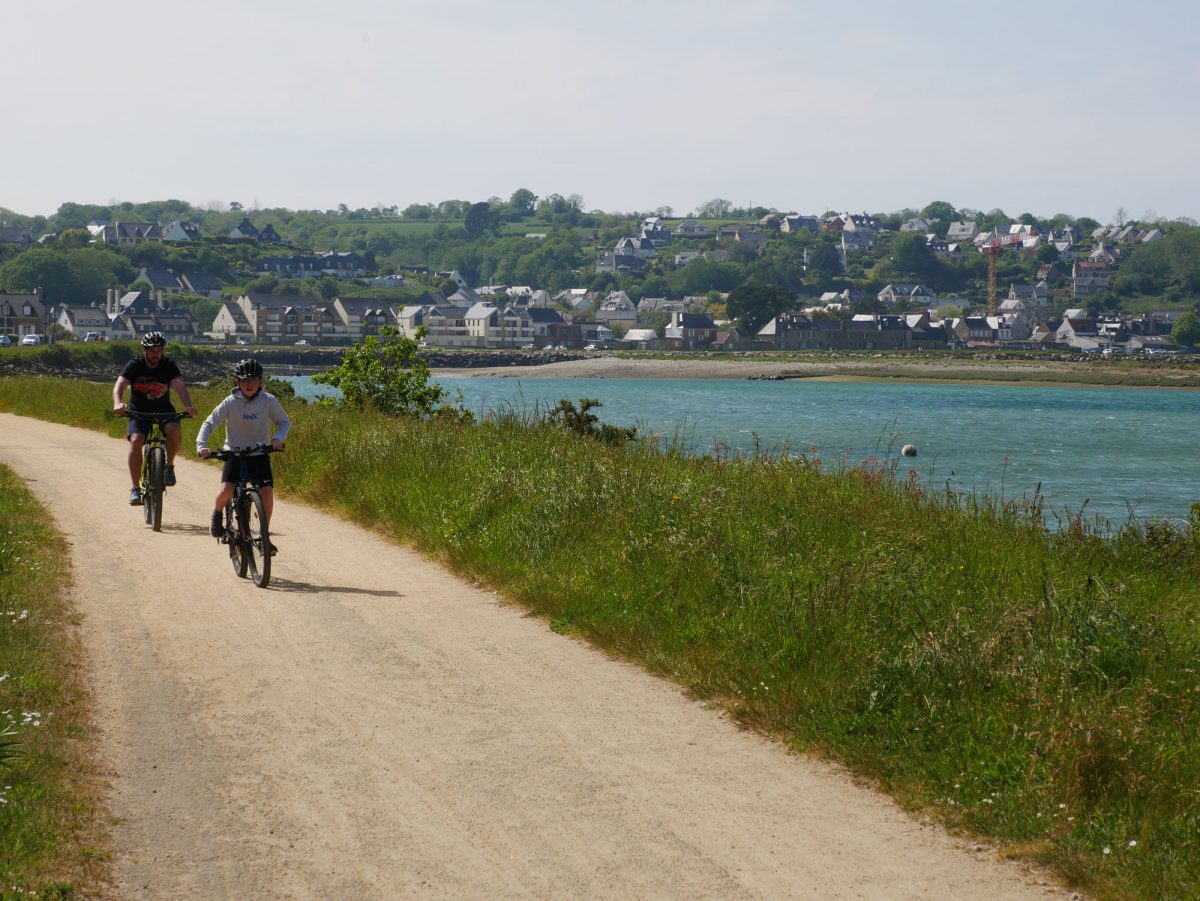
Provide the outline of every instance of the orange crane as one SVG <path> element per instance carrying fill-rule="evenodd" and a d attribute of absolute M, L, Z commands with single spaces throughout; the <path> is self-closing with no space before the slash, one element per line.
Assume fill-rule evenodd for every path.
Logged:
<path fill-rule="evenodd" d="M 1023 240 L 1020 234 L 998 234 L 987 239 L 980 248 L 988 253 L 988 296 L 987 315 L 993 316 L 997 313 L 996 290 L 996 267 L 998 254 L 1005 248 L 1021 244 Z"/>

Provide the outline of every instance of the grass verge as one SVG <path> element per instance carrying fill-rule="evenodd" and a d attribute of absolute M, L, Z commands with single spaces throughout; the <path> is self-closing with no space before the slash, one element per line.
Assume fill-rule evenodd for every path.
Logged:
<path fill-rule="evenodd" d="M 928 810 L 956 830 L 995 837 L 1012 853 L 1044 863 L 1101 898 L 1191 898 L 1200 894 L 1200 551 L 1192 531 L 1159 524 L 1130 525 L 1106 539 L 1080 519 L 1051 534 L 1042 525 L 1037 504 L 997 507 L 928 492 L 916 475 L 885 459 L 831 474 L 814 459 L 777 457 L 703 458 L 636 445 L 615 448 L 553 429 L 517 412 L 475 426 L 393 419 L 290 404 L 295 429 L 274 468 L 280 489 L 335 508 L 494 586 L 564 631 L 637 661 L 793 747 L 836 759 L 877 782 L 910 809 Z M 106 387 L 0 379 L 0 408 L 119 432 L 121 423 L 105 423 Z"/>
<path fill-rule="evenodd" d="M 0 465 L 0 598 L 0 774 L 0 896 L 66 898 L 89 894 L 107 881 L 108 871 L 100 783 L 89 750 L 89 709 L 80 668 L 81 652 L 74 629 L 74 616 L 65 599 L 70 573 L 61 566 L 70 549 L 53 527 L 48 512 L 35 501 L 12 471 Z"/>

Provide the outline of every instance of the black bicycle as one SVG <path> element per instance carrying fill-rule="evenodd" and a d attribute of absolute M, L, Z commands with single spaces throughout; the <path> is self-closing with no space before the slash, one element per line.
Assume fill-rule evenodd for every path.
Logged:
<path fill-rule="evenodd" d="M 127 410 L 121 415 L 150 423 L 151 427 L 142 451 L 142 461 L 139 490 L 145 523 L 151 526 L 153 531 L 161 531 L 167 462 L 166 437 L 163 426 L 167 423 L 176 422 L 188 417 L 187 412 L 136 412 Z"/>
<path fill-rule="evenodd" d="M 238 577 L 245 578 L 248 572 L 256 585 L 261 588 L 266 587 L 270 579 L 273 550 L 259 484 L 250 478 L 246 461 L 254 457 L 276 452 L 270 445 L 259 445 L 255 447 L 213 451 L 211 457 L 224 461 L 236 459 L 240 463 L 234 493 L 224 510 L 224 534 L 220 541 L 227 545 L 232 566 Z"/>

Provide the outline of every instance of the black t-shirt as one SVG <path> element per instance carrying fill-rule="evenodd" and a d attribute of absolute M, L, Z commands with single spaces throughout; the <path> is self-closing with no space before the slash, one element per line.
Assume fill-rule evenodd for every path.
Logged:
<path fill-rule="evenodd" d="M 131 390 L 128 406 L 132 412 L 175 412 L 169 396 L 170 384 L 174 379 L 183 377 L 181 371 L 173 361 L 164 357 L 154 369 L 147 365 L 144 357 L 133 358 L 119 374 L 130 382 Z"/>

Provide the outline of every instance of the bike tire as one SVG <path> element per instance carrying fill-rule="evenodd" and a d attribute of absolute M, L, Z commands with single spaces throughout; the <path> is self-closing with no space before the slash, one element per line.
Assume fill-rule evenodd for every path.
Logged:
<path fill-rule="evenodd" d="M 248 540 L 246 545 L 250 574 L 257 587 L 265 588 L 269 582 L 271 573 L 270 535 L 265 516 L 265 510 L 261 496 L 253 489 L 246 493 L 245 505 L 248 530 Z"/>
<path fill-rule="evenodd" d="M 156 447 L 151 451 L 150 466 L 150 483 L 148 495 L 150 514 L 150 523 L 152 530 L 157 532 L 161 531 L 165 483 L 166 453 L 162 447 Z"/>
<path fill-rule="evenodd" d="M 226 540 L 233 570 L 239 578 L 246 578 L 248 563 L 244 542 L 241 536 L 238 518 L 235 514 L 232 501 L 225 508 L 224 515 Z"/>
<path fill-rule="evenodd" d="M 153 513 L 150 487 L 151 483 L 151 460 L 150 455 L 151 447 L 147 444 L 143 449 L 141 473 L 139 487 L 143 516 L 145 525 L 151 525 L 153 520 Z"/>

